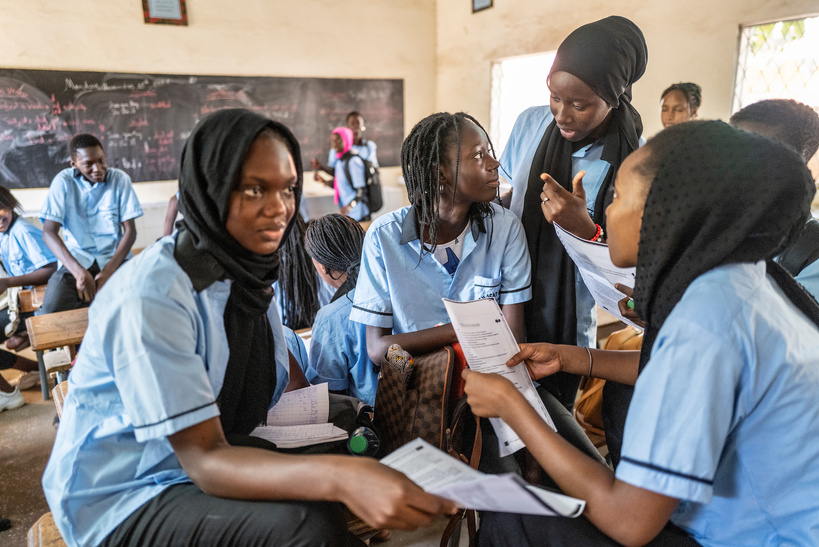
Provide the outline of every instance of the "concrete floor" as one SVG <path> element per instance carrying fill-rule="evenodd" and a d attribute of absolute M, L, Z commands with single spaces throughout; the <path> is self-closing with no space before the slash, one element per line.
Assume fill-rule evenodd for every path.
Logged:
<path fill-rule="evenodd" d="M 0 412 L 0 492 L 0 515 L 12 520 L 12 529 L 0 533 L 0 547 L 21 547 L 27 545 L 27 531 L 37 519 L 49 510 L 42 491 L 41 478 L 54 442 L 56 431 L 52 423 L 56 413 L 53 400 L 43 401 L 39 386 L 22 392 L 27 404 L 19 409 Z M 447 522 L 442 519 L 431 527 L 411 532 L 394 531 L 390 540 L 382 544 L 386 547 L 434 547 L 440 545 L 440 536 Z M 19 374 L 16 370 L 0 371 L 8 381 Z M 461 539 L 461 545 L 468 545 L 465 531 Z"/>

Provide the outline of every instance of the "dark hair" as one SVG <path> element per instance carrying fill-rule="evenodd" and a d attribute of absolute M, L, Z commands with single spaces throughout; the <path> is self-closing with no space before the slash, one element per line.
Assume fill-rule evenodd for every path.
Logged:
<path fill-rule="evenodd" d="M 348 122 L 350 117 L 361 117 L 363 120 L 363 117 L 359 111 L 353 110 L 348 113 L 345 117 L 345 123 L 347 123 Z"/>
<path fill-rule="evenodd" d="M 661 93 L 661 101 L 670 91 L 679 91 L 683 93 L 689 106 L 692 111 L 698 109 L 701 104 L 702 98 L 701 91 L 701 87 L 697 84 L 690 82 L 680 82 L 670 86 Z"/>
<path fill-rule="evenodd" d="M 741 126 L 747 124 L 764 126 L 772 131 L 770 136 L 794 147 L 802 156 L 806 162 L 814 155 L 819 147 L 819 114 L 809 106 L 791 99 L 771 99 L 757 102 L 747 106 L 732 115 L 729 121 L 733 126 Z M 749 127 L 749 131 L 756 132 Z"/>
<path fill-rule="evenodd" d="M 281 293 L 282 311 L 282 323 L 294 330 L 311 327 L 320 307 L 317 286 L 317 275 L 310 259 L 305 250 L 304 241 L 306 224 L 297 210 L 293 223 L 292 229 L 280 247 L 281 265 L 278 281 Z"/>
<path fill-rule="evenodd" d="M 4 186 L 0 186 L 0 208 L 8 208 L 12 210 L 12 212 L 18 211 L 22 207 L 16 197 L 12 194 L 10 190 Z"/>
<path fill-rule="evenodd" d="M 103 149 L 101 141 L 93 135 L 89 134 L 77 134 L 71 140 L 69 146 L 70 154 L 71 158 L 75 158 L 78 150 L 88 148 L 98 147 Z"/>
<path fill-rule="evenodd" d="M 408 199 L 415 207 L 418 231 L 422 241 L 422 251 L 433 252 L 437 245 L 439 219 L 438 215 L 441 195 L 440 170 L 448 161 L 447 153 L 452 147 L 456 147 L 454 181 L 458 181 L 461 141 L 460 132 L 463 124 L 470 122 L 475 124 L 487 137 L 491 151 L 494 157 L 494 149 L 486 131 L 475 118 L 461 111 L 453 114 L 442 112 L 428 116 L 415 125 L 403 143 L 401 153 L 402 170 L 408 194 Z M 489 203 L 472 203 L 470 210 L 470 216 L 493 216 L 493 209 Z M 425 228 L 429 231 L 430 248 L 423 241 Z M 457 190 L 455 185 L 451 197 L 453 201 Z"/>
<path fill-rule="evenodd" d="M 307 227 L 305 238 L 305 249 L 308 255 L 319 264 L 334 271 L 346 273 L 348 277 L 336 293 L 345 294 L 355 287 L 359 271 L 364 235 L 364 230 L 358 222 L 348 216 L 335 213 L 324 216 L 310 223 Z"/>

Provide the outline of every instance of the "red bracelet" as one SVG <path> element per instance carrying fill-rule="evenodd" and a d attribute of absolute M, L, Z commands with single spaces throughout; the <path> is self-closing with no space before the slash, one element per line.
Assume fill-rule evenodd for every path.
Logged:
<path fill-rule="evenodd" d="M 595 224 L 597 229 L 595 235 L 588 241 L 593 242 L 598 241 L 602 236 L 603 233 L 602 228 L 599 224 Z"/>

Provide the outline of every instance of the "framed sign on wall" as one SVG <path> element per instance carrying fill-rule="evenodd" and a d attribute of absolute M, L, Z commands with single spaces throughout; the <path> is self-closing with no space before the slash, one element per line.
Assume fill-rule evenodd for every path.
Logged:
<path fill-rule="evenodd" d="M 185 4 L 185 0 L 142 0 L 144 18 L 144 22 L 148 24 L 159 24 L 180 25 L 187 26 L 188 23 Z"/>
<path fill-rule="evenodd" d="M 489 8 L 493 6 L 493 0 L 472 0 L 472 11 L 473 13 Z"/>

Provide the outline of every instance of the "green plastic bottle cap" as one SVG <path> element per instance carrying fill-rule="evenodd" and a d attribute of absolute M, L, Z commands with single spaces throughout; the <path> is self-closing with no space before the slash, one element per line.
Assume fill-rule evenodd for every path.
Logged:
<path fill-rule="evenodd" d="M 367 450 L 369 443 L 365 436 L 360 435 L 356 435 L 351 437 L 349 441 L 349 447 L 352 452 L 356 454 L 361 454 Z"/>

